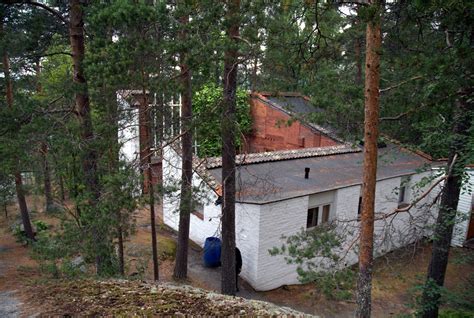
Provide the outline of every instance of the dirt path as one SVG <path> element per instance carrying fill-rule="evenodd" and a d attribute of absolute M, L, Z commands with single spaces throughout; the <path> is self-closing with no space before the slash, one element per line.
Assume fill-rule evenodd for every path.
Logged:
<path fill-rule="evenodd" d="M 18 317 L 22 315 L 24 305 L 23 302 L 23 296 L 21 292 L 22 287 L 20 283 L 21 279 L 21 275 L 18 270 L 18 264 L 26 265 L 32 263 L 27 253 L 27 249 L 15 242 L 10 232 L 7 231 L 3 225 L 0 231 L 0 317 Z"/>
<path fill-rule="evenodd" d="M 21 219 L 15 204 L 8 207 L 8 219 L 2 214 L 0 217 L 0 317 L 33 317 L 38 313 L 38 309 L 28 303 L 30 296 L 25 289 L 25 283 L 38 277 L 37 263 L 30 258 L 28 248 L 18 243 L 12 233 L 12 228 L 14 224 L 21 224 Z M 57 224 L 57 220 L 46 217 L 43 213 L 36 212 L 42 210 L 43 205 L 43 198 L 36 196 L 27 196 L 27 203 L 30 210 L 35 212 L 30 212 L 31 220 L 42 219 L 47 219 L 49 224 Z"/>
<path fill-rule="evenodd" d="M 5 292 L 0 292 L 0 317 L 10 318 L 19 317 L 21 311 L 20 309 L 22 304 L 14 295 L 15 291 L 9 291 Z"/>

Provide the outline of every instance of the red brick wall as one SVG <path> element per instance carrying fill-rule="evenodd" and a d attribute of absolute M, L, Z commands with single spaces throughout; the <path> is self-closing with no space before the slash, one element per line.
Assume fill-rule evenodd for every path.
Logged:
<path fill-rule="evenodd" d="M 247 139 L 246 151 L 250 153 L 280 150 L 305 148 L 329 146 L 340 144 L 326 136 L 320 134 L 296 121 L 292 121 L 291 126 L 288 122 L 291 118 L 290 116 L 265 104 L 257 98 L 250 98 L 251 112 L 253 120 L 253 133 Z"/>

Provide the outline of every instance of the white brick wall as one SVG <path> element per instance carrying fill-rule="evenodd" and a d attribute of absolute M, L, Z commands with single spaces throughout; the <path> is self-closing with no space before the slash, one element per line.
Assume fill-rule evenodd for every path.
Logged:
<path fill-rule="evenodd" d="M 474 199 L 474 194 L 471 189 L 474 188 L 474 170 L 470 168 L 467 172 L 469 178 L 463 186 L 460 195 L 457 210 L 458 212 L 457 217 L 457 221 L 454 229 L 453 236 L 451 243 L 452 246 L 463 246 L 464 241 L 466 240 L 472 206 Z"/>
<path fill-rule="evenodd" d="M 296 198 L 268 204 L 262 205 L 260 213 L 260 233 L 258 261 L 258 269 L 257 280 L 251 285 L 258 290 L 270 290 L 285 284 L 295 284 L 299 282 L 297 278 L 296 265 L 288 265 L 282 256 L 271 256 L 268 251 L 274 247 L 279 247 L 283 244 L 281 239 L 282 235 L 291 235 L 306 227 L 307 212 L 308 206 L 308 196 Z"/>
<path fill-rule="evenodd" d="M 253 286 L 257 283 L 258 273 L 257 274 L 258 264 L 260 234 L 259 230 L 261 205 L 246 204 L 236 203 L 236 245 L 241 252 L 243 262 L 241 276 Z"/>
<path fill-rule="evenodd" d="M 220 218 L 221 210 L 220 206 L 215 206 L 214 202 L 218 197 L 203 181 L 197 174 L 193 174 L 193 186 L 200 189 L 203 193 L 204 209 L 204 220 L 202 220 L 192 213 L 190 220 L 190 239 L 203 247 L 206 238 L 210 236 L 215 236 L 220 237 Z M 181 158 L 169 147 L 165 147 L 163 151 L 163 183 L 165 187 L 175 187 L 180 188 L 181 168 Z M 164 223 L 171 227 L 177 231 L 179 227 L 179 196 L 180 190 L 165 195 L 163 199 L 163 213 Z"/>
<path fill-rule="evenodd" d="M 250 283 L 258 290 L 270 290 L 286 284 L 294 284 L 299 283 L 295 265 L 288 265 L 282 256 L 271 256 L 267 251 L 273 247 L 280 247 L 283 242 L 280 236 L 296 234 L 301 228 L 306 228 L 306 221 L 309 197 L 306 196 L 268 204 L 262 206 L 260 220 L 260 243 L 258 259 L 258 275 L 257 280 Z M 426 210 L 423 204 L 430 201 L 432 195 L 415 206 L 410 213 L 401 213 L 393 219 L 390 228 L 384 221 L 376 221 L 375 232 L 378 237 L 375 246 L 377 255 L 381 255 L 406 244 L 423 235 L 421 231 L 427 221 L 433 222 L 433 217 L 423 217 L 433 213 Z M 330 217 L 336 216 L 338 221 L 343 221 L 344 231 L 347 237 L 341 256 L 345 255 L 342 265 L 348 266 L 358 262 L 357 244 L 352 244 L 358 233 L 360 224 L 357 220 L 357 214 L 360 191 L 360 185 L 336 189 Z M 398 191 L 394 190 L 400 186 L 401 178 L 398 177 L 379 181 L 376 188 L 376 203 L 375 208 L 377 213 L 391 213 L 398 205 Z M 426 190 L 427 186 L 423 189 L 418 190 L 418 194 L 411 187 L 407 191 L 407 200 L 411 200 Z M 412 176 L 410 186 L 418 182 L 422 177 L 431 173 L 423 173 Z M 352 246 L 351 250 L 346 254 L 348 246 Z"/>
<path fill-rule="evenodd" d="M 426 235 L 426 228 L 433 224 L 434 220 L 435 208 L 429 210 L 425 203 L 430 203 L 435 196 L 434 192 L 433 194 L 422 200 L 408 212 L 400 212 L 394 217 L 376 221 L 374 230 L 375 236 L 374 247 L 376 257 L 384 254 L 392 250 L 411 243 L 417 239 Z M 345 256 L 344 265 L 351 265 L 358 262 L 357 243 L 352 244 L 357 237 L 359 230 L 360 222 L 356 221 L 350 222 L 346 222 L 357 217 L 358 203 L 358 199 L 361 190 L 361 186 L 355 186 L 346 188 L 338 189 L 336 197 L 336 205 L 338 220 L 345 221 L 339 226 L 344 227 L 345 231 L 348 235 L 344 249 L 345 251 L 351 244 L 353 249 Z M 401 181 L 401 177 L 394 178 L 378 181 L 376 187 L 376 197 L 375 208 L 376 218 L 394 211 L 398 206 L 398 190 Z M 407 202 L 412 201 L 424 192 L 430 186 L 428 185 L 422 188 L 412 188 L 425 176 L 429 176 L 431 172 L 427 172 L 411 176 L 406 194 Z"/>
<path fill-rule="evenodd" d="M 139 143 L 138 120 L 138 109 L 131 108 L 128 102 L 123 98 L 121 94 L 117 94 L 117 100 L 121 114 L 123 117 L 119 122 L 119 126 L 118 139 L 121 144 L 120 154 L 121 154 L 127 162 L 131 162 L 137 159 L 139 154 Z"/>

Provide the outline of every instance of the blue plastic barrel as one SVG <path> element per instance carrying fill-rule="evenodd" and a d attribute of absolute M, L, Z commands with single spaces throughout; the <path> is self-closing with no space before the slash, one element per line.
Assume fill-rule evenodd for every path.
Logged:
<path fill-rule="evenodd" d="M 215 237 L 209 237 L 205 239 L 204 250 L 204 256 L 203 254 L 204 265 L 207 267 L 217 267 L 221 265 L 221 260 L 220 262 L 221 254 L 221 241 L 219 238 Z"/>

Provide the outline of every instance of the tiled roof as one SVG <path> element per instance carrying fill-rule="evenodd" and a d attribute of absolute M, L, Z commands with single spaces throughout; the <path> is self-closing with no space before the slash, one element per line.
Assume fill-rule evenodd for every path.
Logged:
<path fill-rule="evenodd" d="M 360 152 L 361 148 L 354 147 L 347 144 L 341 145 L 324 147 L 306 148 L 291 150 L 284 150 L 268 152 L 245 154 L 236 155 L 236 165 L 243 165 L 268 162 L 313 157 L 317 157 L 340 154 L 347 153 Z M 205 166 L 209 169 L 217 168 L 222 166 L 222 157 L 213 157 L 205 159 Z"/>

